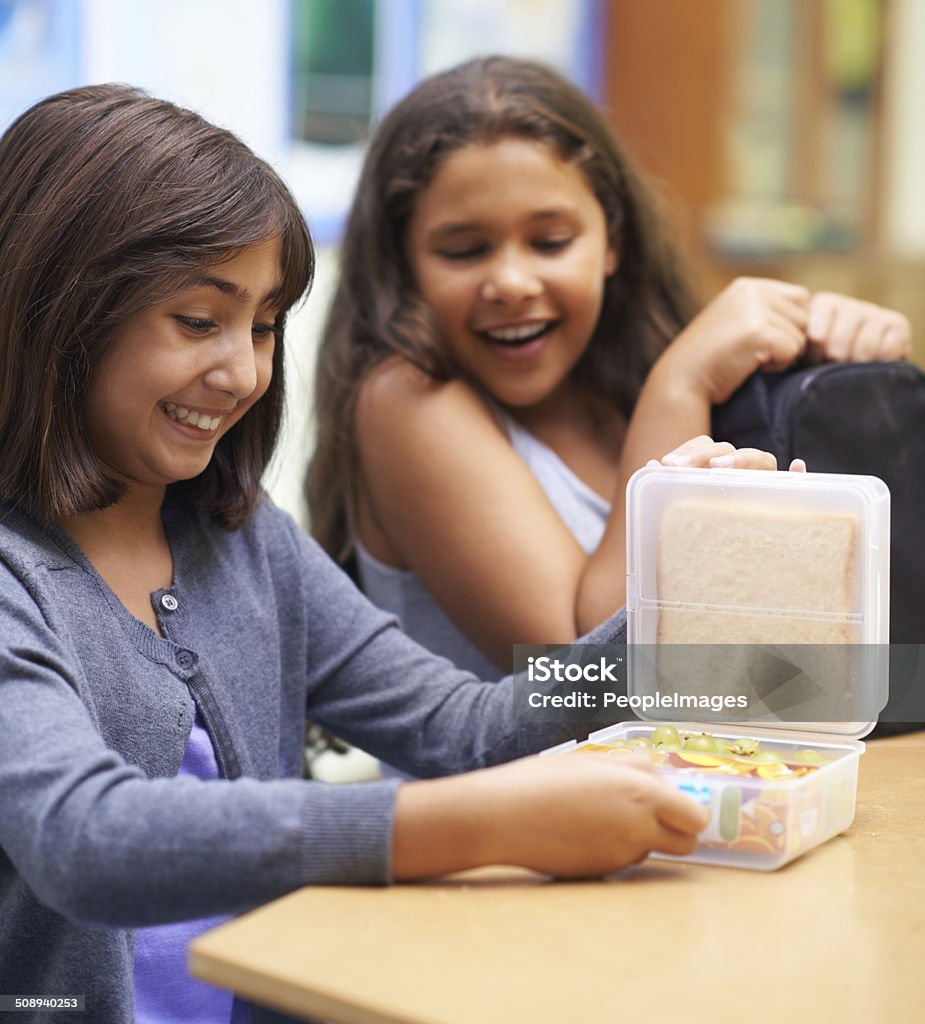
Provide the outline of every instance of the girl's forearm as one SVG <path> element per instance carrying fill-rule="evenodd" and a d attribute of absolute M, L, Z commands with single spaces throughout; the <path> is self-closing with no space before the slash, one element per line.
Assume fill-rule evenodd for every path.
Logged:
<path fill-rule="evenodd" d="M 709 398 L 701 389 L 675 371 L 668 353 L 653 368 L 646 382 L 629 423 L 621 458 L 620 478 L 614 495 L 613 508 L 599 546 L 589 560 L 579 586 L 576 602 L 576 633 L 581 636 L 612 614 L 626 602 L 626 486 L 633 473 L 652 459 L 659 459 L 690 438 L 709 433 L 711 409 Z"/>
<path fill-rule="evenodd" d="M 399 881 L 428 877 L 497 862 L 498 858 L 491 855 L 489 836 L 490 817 L 486 814 L 484 800 L 479 799 L 479 776 L 470 774 L 439 779 L 406 783 L 397 790 L 392 842 L 392 873 L 394 880 Z"/>
<path fill-rule="evenodd" d="M 706 810 L 657 777 L 649 760 L 640 758 L 615 759 L 605 755 L 587 754 L 580 757 L 531 757 L 500 766 L 433 781 L 409 783 L 398 788 L 392 843 L 394 880 L 408 880 L 491 864 L 517 865 L 561 877 L 583 877 L 607 873 L 636 862 L 652 849 L 675 854 L 691 853 L 708 818 Z"/>

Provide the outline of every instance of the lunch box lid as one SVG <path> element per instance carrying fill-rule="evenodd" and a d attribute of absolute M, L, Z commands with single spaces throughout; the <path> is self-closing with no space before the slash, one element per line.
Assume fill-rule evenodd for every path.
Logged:
<path fill-rule="evenodd" d="M 890 493 L 885 483 L 874 476 L 652 466 L 637 470 L 627 485 L 627 692 L 636 716 L 645 721 L 703 720 L 704 725 L 859 738 L 870 732 L 887 700 L 889 668 L 889 557 Z"/>

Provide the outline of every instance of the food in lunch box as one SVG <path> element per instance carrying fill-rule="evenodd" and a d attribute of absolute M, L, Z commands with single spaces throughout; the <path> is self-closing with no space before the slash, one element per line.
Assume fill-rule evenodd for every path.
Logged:
<path fill-rule="evenodd" d="M 801 777 L 828 763 L 822 752 L 810 748 L 782 751 L 763 747 L 757 739 L 746 737 L 730 739 L 709 734 L 680 732 L 675 726 L 662 725 L 655 727 L 650 737 L 637 737 L 588 743 L 575 748 L 575 752 L 598 752 L 617 755 L 634 752 L 647 754 L 652 762 L 660 767 L 675 770 L 784 781 Z"/>
<path fill-rule="evenodd" d="M 677 501 L 665 509 L 658 532 L 657 573 L 660 608 L 657 639 L 659 644 L 720 643 L 757 644 L 841 644 L 856 641 L 855 626 L 831 615 L 853 613 L 856 604 L 859 521 L 851 514 L 798 508 L 782 509 L 732 503 L 727 497 L 720 500 L 692 498 Z"/>

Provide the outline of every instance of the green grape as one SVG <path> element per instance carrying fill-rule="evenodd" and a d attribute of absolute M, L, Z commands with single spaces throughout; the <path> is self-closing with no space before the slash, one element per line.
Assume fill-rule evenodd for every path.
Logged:
<path fill-rule="evenodd" d="M 716 743 L 714 738 L 708 734 L 704 733 L 688 735 L 684 742 L 684 750 L 696 751 L 704 753 L 716 753 Z"/>
<path fill-rule="evenodd" d="M 740 831 L 740 815 L 742 799 L 741 789 L 735 786 L 727 786 L 722 791 L 720 799 L 720 808 L 719 829 L 721 837 L 727 842 L 731 842 L 739 837 Z"/>
<path fill-rule="evenodd" d="M 793 763 L 814 764 L 824 763 L 825 760 L 819 751 L 807 748 L 797 751 L 790 759 Z"/>
<path fill-rule="evenodd" d="M 734 754 L 742 756 L 751 756 L 759 753 L 759 742 L 751 738 L 739 738 L 728 745 L 728 752 Z"/>
<path fill-rule="evenodd" d="M 650 739 L 643 737 L 637 737 L 625 741 L 625 746 L 632 748 L 647 748 L 651 746 Z"/>
<path fill-rule="evenodd" d="M 652 745 L 657 746 L 675 745 L 680 746 L 681 740 L 678 731 L 674 726 L 666 725 L 659 725 L 652 731 L 651 740 Z"/>

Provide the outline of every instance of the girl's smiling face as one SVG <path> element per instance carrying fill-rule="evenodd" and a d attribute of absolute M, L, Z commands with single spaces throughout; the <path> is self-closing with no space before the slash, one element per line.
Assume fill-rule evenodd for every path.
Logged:
<path fill-rule="evenodd" d="M 84 405 L 85 422 L 94 450 L 113 475 L 133 488 L 149 487 L 159 491 L 168 484 L 198 476 L 208 464 L 218 440 L 263 396 L 271 381 L 281 274 L 279 238 L 247 247 L 231 259 L 203 270 L 181 294 L 137 313 L 126 322 L 110 343 L 91 381 Z"/>
<path fill-rule="evenodd" d="M 606 277 L 616 270 L 617 258 L 601 206 L 580 170 L 542 142 L 509 135 L 495 142 L 469 144 L 446 157 L 418 199 L 409 224 L 406 241 L 407 254 L 418 289 L 432 312 L 440 338 L 459 368 L 500 403 L 512 407 L 531 407 L 546 400 L 563 384 L 588 345 L 600 314 Z"/>

